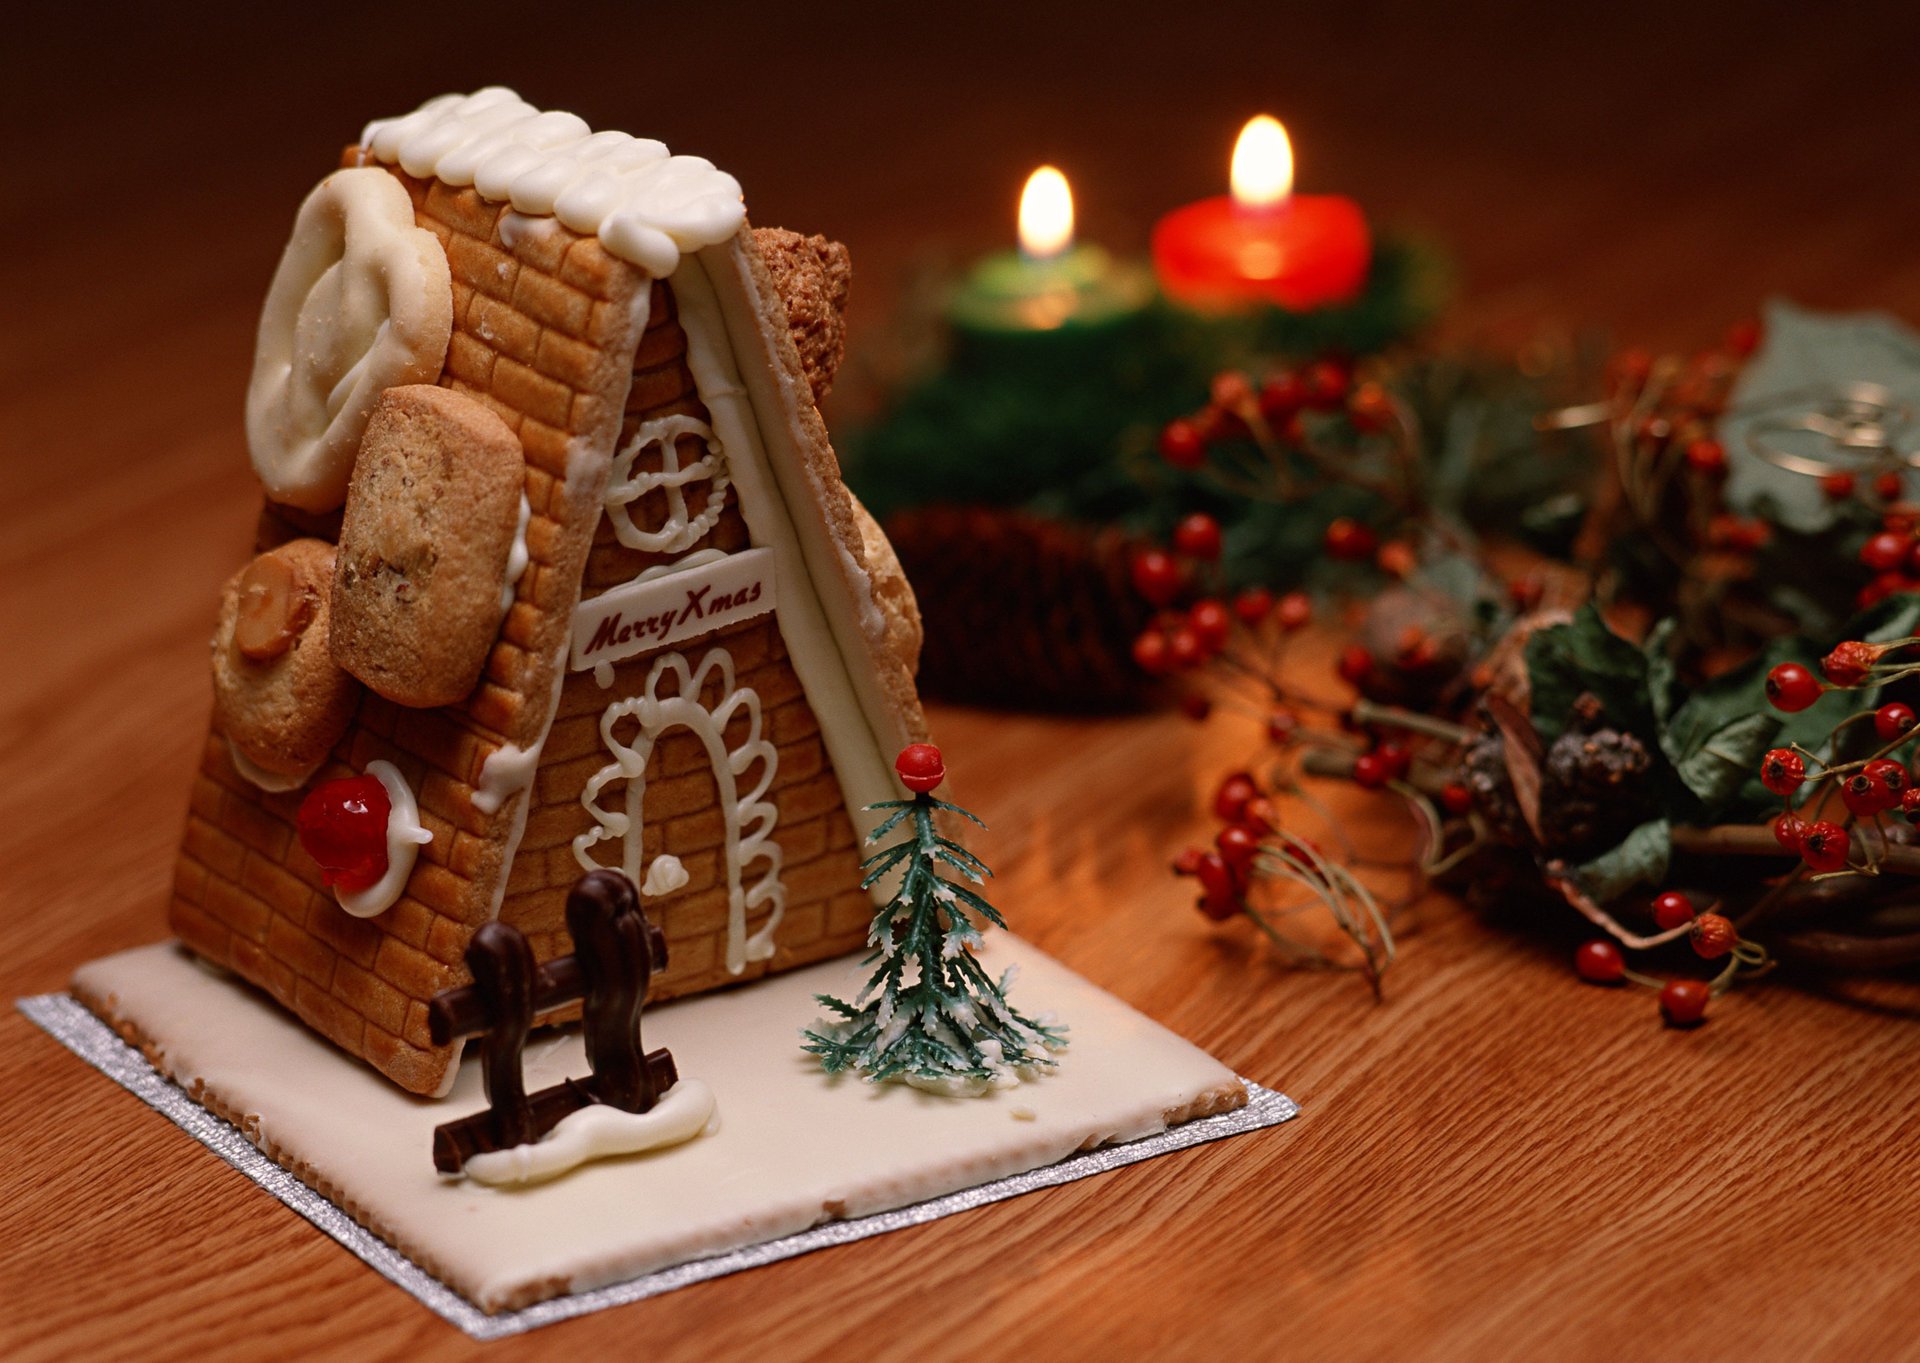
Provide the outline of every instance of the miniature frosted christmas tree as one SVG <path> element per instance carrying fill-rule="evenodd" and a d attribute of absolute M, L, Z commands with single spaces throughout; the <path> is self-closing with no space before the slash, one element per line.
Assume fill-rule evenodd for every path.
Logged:
<path fill-rule="evenodd" d="M 803 1034 L 828 1073 L 857 1070 L 872 1082 L 896 1080 L 936 1092 L 969 1096 L 1012 1085 L 1056 1065 L 1050 1053 L 1066 1047 L 1065 1029 L 1045 1014 L 1030 1019 L 1007 1000 L 1015 969 L 994 981 L 974 955 L 983 938 L 973 915 L 1004 929 L 1002 915 L 974 888 L 992 874 L 987 866 L 936 827 L 936 811 L 945 811 L 986 827 L 975 816 L 930 794 L 946 777 L 941 753 L 931 744 L 914 744 L 901 751 L 895 769 L 914 798 L 869 805 L 870 811 L 890 811 L 867 840 L 874 845 L 905 824 L 902 838 L 865 859 L 864 889 L 898 873 L 897 892 L 876 910 L 869 935 L 871 976 L 852 1004 L 824 994 L 815 997 L 832 1015 Z"/>

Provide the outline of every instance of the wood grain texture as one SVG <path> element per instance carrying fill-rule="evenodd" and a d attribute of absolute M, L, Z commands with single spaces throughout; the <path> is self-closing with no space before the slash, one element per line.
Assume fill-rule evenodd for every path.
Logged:
<path fill-rule="evenodd" d="M 1899 8 L 1772 17 L 1631 3 L 1570 27 L 1551 8 L 1343 4 L 1333 13 L 1121 3 L 915 32 L 895 19 L 719 5 L 669 17 L 630 5 L 569 11 L 527 37 L 525 6 L 463 6 L 457 24 L 388 7 L 181 13 L 61 7 L 8 23 L 9 165 L 0 228 L 0 940 L 0 996 L 57 989 L 82 959 L 160 937 L 167 880 L 208 700 L 204 650 L 217 586 L 249 545 L 256 494 L 241 445 L 240 405 L 257 306 L 297 201 L 367 117 L 490 80 L 713 157 L 749 186 L 756 219 L 843 238 L 856 259 L 851 370 L 934 243 L 959 253 L 1003 241 L 1020 176 L 1047 158 L 1073 173 L 1090 235 L 1132 249 L 1160 210 L 1216 188 L 1237 122 L 1264 105 L 1289 119 L 1306 188 L 1354 192 L 1384 220 L 1428 227 L 1456 248 L 1465 294 L 1453 331 L 1508 338 L 1545 323 L 1593 323 L 1652 346 L 1700 345 L 1769 292 L 1920 317 L 1920 191 L 1910 177 L 1912 14 Z M 1855 1002 L 1775 988 L 1732 1001 L 1695 1034 L 1661 1030 L 1650 999 L 1571 985 L 1562 943 L 1499 931 L 1446 904 L 1428 906 L 1379 1007 L 1351 977 L 1281 973 L 1244 931 L 1210 931 L 1162 864 L 1198 828 L 1197 797 L 1246 736 L 1160 719 L 1046 723 L 943 710 L 934 719 L 962 797 L 989 815 L 999 900 L 1042 948 L 1306 1108 L 1295 1124 L 545 1330 L 487 1355 L 984 1357 L 1883 1358 L 1913 1354 L 1920 1334 L 1920 1181 L 1913 1177 L 1920 1051 L 1914 991 L 1877 986 Z M 0 1092 L 9 1093 L 0 1184 L 0 1357 L 455 1359 L 483 1353 L 10 1012 L 0 1017 Z"/>

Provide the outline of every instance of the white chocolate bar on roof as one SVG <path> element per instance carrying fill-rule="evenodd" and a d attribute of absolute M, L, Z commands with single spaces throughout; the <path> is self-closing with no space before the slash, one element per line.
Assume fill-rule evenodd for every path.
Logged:
<path fill-rule="evenodd" d="M 739 182 L 703 158 L 670 154 L 663 143 L 615 131 L 594 132 L 574 113 L 538 110 L 510 89 L 494 86 L 467 95 L 443 94 L 404 116 L 368 123 L 360 143 L 374 160 L 397 165 L 411 175 L 474 188 L 486 199 L 509 202 L 520 214 L 552 216 L 572 230 L 596 236 L 610 253 L 659 278 L 671 276 L 683 255 L 730 240 L 746 219 Z"/>

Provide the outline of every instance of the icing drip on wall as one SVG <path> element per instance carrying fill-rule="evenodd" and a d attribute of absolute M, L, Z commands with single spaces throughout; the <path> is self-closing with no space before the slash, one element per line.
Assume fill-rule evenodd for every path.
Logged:
<path fill-rule="evenodd" d="M 399 899 L 413 870 L 420 847 L 432 842 L 432 834 L 419 823 L 417 803 L 403 776 L 390 762 L 375 760 L 367 764 L 365 771 L 379 781 L 388 794 L 390 807 L 386 833 L 388 867 L 381 879 L 365 889 L 350 892 L 334 887 L 335 899 L 347 913 L 360 918 L 370 918 L 382 913 Z"/>
<path fill-rule="evenodd" d="M 731 478 L 722 449 L 709 425 L 688 415 L 667 415 L 644 423 L 615 457 L 605 495 L 606 512 L 620 542 L 628 548 L 657 553 L 681 553 L 716 528 L 726 503 Z M 631 507 L 656 490 L 663 492 L 667 514 L 652 529 L 643 529 L 632 521 Z M 693 435 L 706 444 L 707 454 L 683 467 L 680 463 L 679 439 Z M 686 488 L 703 483 L 708 486 L 705 504 L 697 515 L 689 516 Z M 661 469 L 634 472 L 635 461 L 650 448 L 660 449 Z"/>
<path fill-rule="evenodd" d="M 503 615 L 512 609 L 518 584 L 530 564 L 527 536 L 531 518 L 530 502 L 523 491 L 520 498 L 517 523 L 506 566 L 501 596 L 501 610 Z"/>
<path fill-rule="evenodd" d="M 709 756 L 725 828 L 724 861 L 729 899 L 727 967 L 738 975 L 748 961 L 770 959 L 786 901 L 780 877 L 782 852 L 772 837 L 779 813 L 769 796 L 777 765 L 777 750 L 763 735 L 760 701 L 753 689 L 737 686 L 731 655 L 723 647 L 708 650 L 696 670 L 681 653 L 664 653 L 655 660 L 640 694 L 608 705 L 599 724 L 603 742 L 614 760 L 593 774 L 582 791 L 581 802 L 596 826 L 575 838 L 572 849 L 583 870 L 601 869 L 591 850 L 600 842 L 618 839 L 624 844 L 620 868 L 638 885 L 644 880 L 642 823 L 646 767 L 656 741 L 667 730 L 682 725 L 699 737 Z M 609 809 L 598 802 L 609 786 L 626 781 L 624 807 Z M 763 906 L 771 909 L 767 922 L 749 938 L 746 933 L 746 917 Z M 737 746 L 729 749 L 725 735 L 730 723 L 743 714 L 748 722 Z M 616 727 L 631 717 L 639 726 L 630 743 L 616 737 Z M 710 683 L 716 683 L 719 698 L 711 710 L 701 700 Z M 757 766 L 759 776 L 743 795 L 739 780 Z M 757 862 L 765 867 L 749 885 L 748 868 Z"/>
<path fill-rule="evenodd" d="M 673 274 L 683 254 L 725 241 L 741 230 L 745 217 L 739 182 L 700 157 L 670 155 L 662 143 L 614 131 L 595 132 L 571 113 L 538 110 L 505 87 L 489 87 L 467 95 L 444 94 L 407 115 L 368 123 L 362 135 L 363 156 L 398 165 L 410 175 L 474 188 L 486 199 L 510 202 L 517 214 L 551 216 L 574 231 L 596 235 L 609 252 L 662 279 Z"/>

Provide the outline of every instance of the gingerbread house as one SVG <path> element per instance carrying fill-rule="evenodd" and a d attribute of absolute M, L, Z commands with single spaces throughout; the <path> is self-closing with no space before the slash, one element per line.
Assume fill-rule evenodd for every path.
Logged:
<path fill-rule="evenodd" d="M 192 951 L 258 985 L 321 1033 L 413 1093 L 445 1092 L 456 1058 L 429 1038 L 427 1002 L 464 979 L 463 954 L 477 927 L 494 918 L 523 930 L 542 959 L 565 951 L 564 895 L 584 870 L 610 865 L 631 874 L 671 947 L 654 999 L 725 986 L 858 948 L 873 911 L 859 880 L 864 805 L 896 797 L 890 754 L 925 735 L 912 680 L 920 639 L 911 595 L 879 530 L 845 489 L 816 404 L 838 361 L 847 264 L 837 244 L 747 226 L 738 184 L 709 164 L 489 89 L 374 124 L 303 206 L 263 311 L 248 409 L 249 450 L 268 493 L 254 558 L 228 585 L 214 642 L 215 712 L 178 860 L 170 924 Z M 322 864 L 328 798 L 348 812 L 383 806 L 384 856 L 368 867 Z"/>

